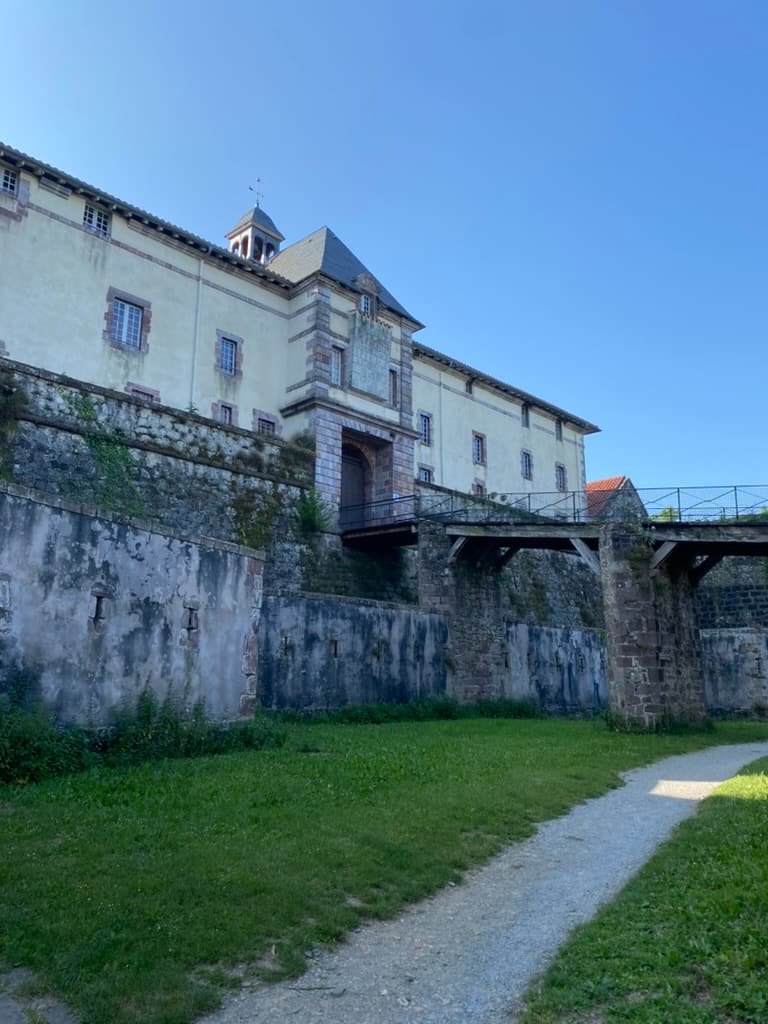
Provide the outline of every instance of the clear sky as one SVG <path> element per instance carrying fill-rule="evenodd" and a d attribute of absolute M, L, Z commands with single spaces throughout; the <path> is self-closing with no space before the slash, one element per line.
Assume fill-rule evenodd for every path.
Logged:
<path fill-rule="evenodd" d="M 628 473 L 639 487 L 765 482 L 768 195 L 768 2 L 761 0 L 392 0 L 385 3 L 299 0 L 289 3 L 77 0 L 5 4 L 1 15 L 4 84 L 0 100 L 0 139 L 216 243 L 254 200 L 249 188 L 261 177 L 262 203 L 290 244 L 326 223 L 425 327 L 418 337 L 425 343 L 600 425 L 603 433 L 587 438 L 588 478 Z"/>

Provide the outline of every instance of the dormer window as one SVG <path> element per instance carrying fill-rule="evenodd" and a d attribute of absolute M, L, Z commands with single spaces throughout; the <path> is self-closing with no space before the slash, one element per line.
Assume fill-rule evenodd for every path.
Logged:
<path fill-rule="evenodd" d="M 363 316 L 369 317 L 373 316 L 373 300 L 371 296 L 367 294 L 361 294 L 359 301 L 359 309 Z"/>
<path fill-rule="evenodd" d="M 16 195 L 18 190 L 18 175 L 17 171 L 3 166 L 0 170 L 0 191 L 12 195 Z"/>
<path fill-rule="evenodd" d="M 102 210 L 86 202 L 84 209 L 83 222 L 83 229 L 104 238 L 108 237 L 109 233 L 110 219 L 109 214 Z"/>

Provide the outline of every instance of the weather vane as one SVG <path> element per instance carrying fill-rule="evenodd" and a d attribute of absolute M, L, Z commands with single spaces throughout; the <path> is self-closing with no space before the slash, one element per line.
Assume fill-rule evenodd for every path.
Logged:
<path fill-rule="evenodd" d="M 249 191 L 254 192 L 256 198 L 256 202 L 255 204 L 257 208 L 260 208 L 260 202 L 263 198 L 263 193 L 260 191 L 261 179 L 259 176 L 256 180 L 256 187 L 252 186 L 249 186 Z"/>

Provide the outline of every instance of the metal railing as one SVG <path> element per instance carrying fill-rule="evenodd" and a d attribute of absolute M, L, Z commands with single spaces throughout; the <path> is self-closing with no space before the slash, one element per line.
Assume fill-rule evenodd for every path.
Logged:
<path fill-rule="evenodd" d="M 343 531 L 394 525 L 399 523 L 410 522 L 416 518 L 417 495 L 410 495 L 355 505 L 342 506 L 340 510 L 339 522 Z"/>
<path fill-rule="evenodd" d="M 628 483 L 621 487 L 605 490 L 493 493 L 481 496 L 424 488 L 417 494 L 341 508 L 340 523 L 343 530 L 379 527 L 417 520 L 487 524 L 538 522 L 574 523 L 616 521 L 715 523 L 768 523 L 768 485 L 737 485 L 693 487 L 635 488 Z"/>

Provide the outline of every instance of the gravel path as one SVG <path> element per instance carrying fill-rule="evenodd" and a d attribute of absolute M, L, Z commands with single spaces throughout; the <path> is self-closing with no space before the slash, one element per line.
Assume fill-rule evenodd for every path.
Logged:
<path fill-rule="evenodd" d="M 624 774 L 625 786 L 576 807 L 563 818 L 544 823 L 530 840 L 508 848 L 484 867 L 469 874 L 461 886 L 450 886 L 392 920 L 364 925 L 331 952 L 319 953 L 301 978 L 242 992 L 201 1024 L 248 1024 L 267 1021 L 318 1024 L 512 1024 L 511 1009 L 532 978 L 544 968 L 573 926 L 592 917 L 599 905 L 611 898 L 714 787 L 757 758 L 768 756 L 768 742 L 715 747 L 697 753 L 673 757 Z"/>

